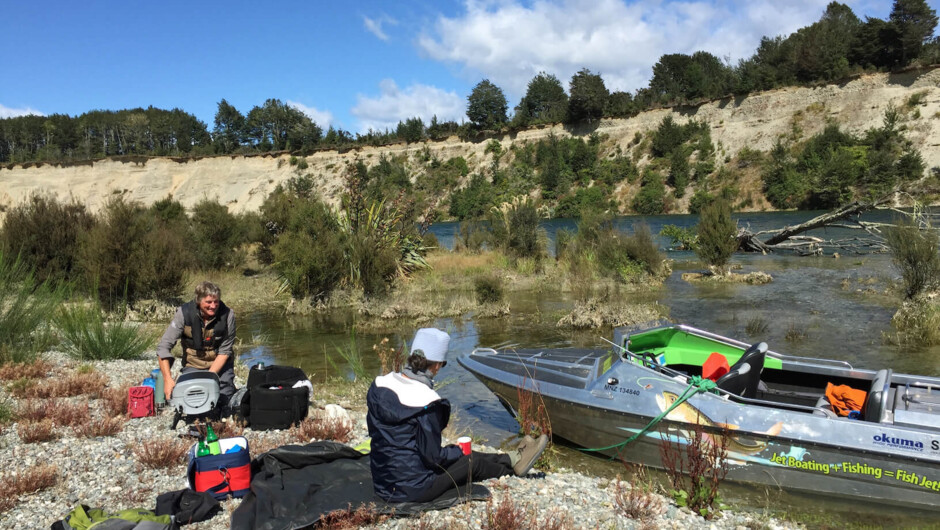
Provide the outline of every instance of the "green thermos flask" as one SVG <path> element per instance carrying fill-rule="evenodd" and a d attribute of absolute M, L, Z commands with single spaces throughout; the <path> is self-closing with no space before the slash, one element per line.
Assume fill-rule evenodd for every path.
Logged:
<path fill-rule="evenodd" d="M 161 407 L 165 405 L 164 380 L 162 372 L 159 368 L 152 370 L 151 376 L 155 382 L 154 403 L 155 407 Z"/>

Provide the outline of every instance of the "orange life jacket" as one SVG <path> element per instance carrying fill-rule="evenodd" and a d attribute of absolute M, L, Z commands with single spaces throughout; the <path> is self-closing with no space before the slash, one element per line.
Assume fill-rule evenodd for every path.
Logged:
<path fill-rule="evenodd" d="M 826 397 L 834 410 L 841 416 L 849 416 L 850 411 L 861 411 L 867 397 L 867 392 L 850 387 L 847 385 L 836 385 L 828 383 L 825 393 Z"/>

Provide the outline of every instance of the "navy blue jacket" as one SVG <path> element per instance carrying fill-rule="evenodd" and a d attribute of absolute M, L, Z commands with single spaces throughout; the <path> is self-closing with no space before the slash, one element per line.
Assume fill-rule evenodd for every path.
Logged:
<path fill-rule="evenodd" d="M 375 492 L 382 498 L 392 502 L 412 501 L 418 498 L 431 484 L 435 477 L 460 458 L 462 453 L 459 447 L 452 445 L 441 447 L 441 433 L 448 423 L 451 409 L 450 403 L 422 382 L 406 378 L 396 372 L 375 378 L 367 394 L 368 413 L 367 418 L 368 429 L 371 437 L 371 468 Z"/>

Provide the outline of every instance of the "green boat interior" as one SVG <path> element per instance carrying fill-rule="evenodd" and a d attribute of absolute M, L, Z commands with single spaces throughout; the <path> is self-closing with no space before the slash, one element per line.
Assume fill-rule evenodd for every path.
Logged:
<path fill-rule="evenodd" d="M 858 418 L 866 421 L 891 423 L 937 430 L 940 420 L 940 379 L 925 377 L 913 379 L 908 376 L 895 376 L 889 368 L 876 371 L 856 370 L 848 362 L 788 356 L 769 351 L 765 343 L 750 345 L 682 325 L 662 327 L 631 334 L 619 330 L 615 331 L 615 344 L 623 348 L 624 359 L 672 375 L 703 376 L 703 368 L 717 355 L 726 362 L 727 373 L 716 379 L 717 386 L 732 400 L 801 411 L 831 418 L 839 418 L 825 395 L 828 384 L 849 386 L 867 393 Z"/>

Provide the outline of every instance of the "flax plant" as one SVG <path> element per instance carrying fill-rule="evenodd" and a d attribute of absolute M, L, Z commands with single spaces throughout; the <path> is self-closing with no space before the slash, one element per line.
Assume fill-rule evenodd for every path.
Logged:
<path fill-rule="evenodd" d="M 62 308 L 55 316 L 55 323 L 62 336 L 62 344 L 64 351 L 72 357 L 81 360 L 97 360 L 138 359 L 147 350 L 153 346 L 156 340 L 156 335 L 136 324 L 127 322 L 106 322 L 100 307 L 96 304 L 92 306 L 79 306 Z"/>
<path fill-rule="evenodd" d="M 51 344 L 51 338 L 48 323 L 55 309 L 64 297 L 64 288 L 52 286 L 48 283 L 38 281 L 19 259 L 12 259 L 0 251 L 0 365 L 12 362 L 20 363 L 34 361 L 39 352 Z"/>

